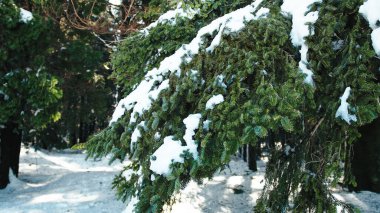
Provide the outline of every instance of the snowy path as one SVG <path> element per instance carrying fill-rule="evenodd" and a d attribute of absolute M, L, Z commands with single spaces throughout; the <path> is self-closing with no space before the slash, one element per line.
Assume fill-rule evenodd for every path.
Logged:
<path fill-rule="evenodd" d="M 85 155 L 81 154 L 72 154 L 35 152 L 30 149 L 28 155 L 23 148 L 21 155 L 19 180 L 12 178 L 13 182 L 4 190 L 0 190 L 0 213 L 38 213 L 47 212 L 51 213 L 86 212 L 93 213 L 100 212 L 121 212 L 126 206 L 120 201 L 116 200 L 114 193 L 111 189 L 111 184 L 113 177 L 121 168 L 121 164 L 108 165 L 106 160 L 96 162 L 92 161 L 85 161 Z"/>
<path fill-rule="evenodd" d="M 117 200 L 111 188 L 113 176 L 121 170 L 122 166 L 119 162 L 109 166 L 107 158 L 100 161 L 85 161 L 85 155 L 68 152 L 63 153 L 57 152 L 37 152 L 23 149 L 21 154 L 20 171 L 19 179 L 12 177 L 12 183 L 4 190 L 0 190 L 0 213 L 67 213 L 71 212 L 88 213 L 118 213 L 124 210 L 125 204 Z M 248 170 L 246 163 L 236 159 L 231 161 L 230 167 L 219 173 L 211 180 L 206 180 L 200 185 L 192 182 L 175 197 L 179 200 L 170 210 L 167 206 L 164 212 L 183 213 L 212 213 L 216 212 L 235 213 L 252 212 L 252 208 L 264 184 L 265 163 L 259 162 L 259 171 L 254 173 Z M 368 213 L 380 212 L 380 194 L 369 192 L 354 193 L 336 192 L 335 196 L 350 203 Z"/>

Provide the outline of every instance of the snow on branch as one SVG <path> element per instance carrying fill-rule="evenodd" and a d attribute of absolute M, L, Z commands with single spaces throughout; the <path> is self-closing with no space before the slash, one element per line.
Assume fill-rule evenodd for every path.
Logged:
<path fill-rule="evenodd" d="M 23 23 L 27 23 L 30 22 L 33 18 L 33 16 L 31 12 L 22 8 L 20 8 L 20 21 L 25 22 Z"/>
<path fill-rule="evenodd" d="M 146 123 L 145 121 L 141 121 L 136 127 L 131 136 L 130 148 L 131 152 L 133 151 L 134 147 L 134 145 L 138 140 L 141 136 L 141 133 L 139 128 L 142 128 L 146 130 L 147 129 L 146 127 Z"/>
<path fill-rule="evenodd" d="M 157 20 L 146 27 L 144 29 L 140 30 L 145 36 L 149 34 L 149 30 L 155 27 L 159 24 L 166 24 L 175 25 L 177 20 L 177 18 L 187 18 L 191 20 L 194 16 L 200 12 L 200 10 L 198 9 L 186 8 L 182 8 L 182 2 L 178 3 L 177 8 L 173 10 L 170 10 L 160 16 Z"/>
<path fill-rule="evenodd" d="M 175 140 L 174 141 L 173 136 L 168 136 L 164 138 L 164 142 L 153 154 L 150 161 L 150 170 L 158 174 L 166 176 L 170 174 L 171 170 L 170 171 L 170 166 L 171 164 L 176 162 L 183 163 L 184 159 L 180 156 L 186 149 L 186 147 L 181 145 L 181 141 L 179 140 Z"/>
<path fill-rule="evenodd" d="M 215 95 L 210 98 L 206 103 L 206 110 L 211 109 L 212 109 L 217 105 L 223 102 L 224 100 L 224 99 L 223 95 L 219 94 L 220 95 Z"/>
<path fill-rule="evenodd" d="M 314 34 L 313 28 L 309 29 L 309 24 L 314 24 L 318 18 L 318 11 L 312 12 L 308 12 L 311 5 L 317 2 L 321 2 L 321 0 L 285 0 L 282 5 L 281 9 L 284 15 L 290 14 L 292 17 L 292 29 L 290 33 L 291 39 L 293 46 L 298 47 L 302 46 L 300 51 L 301 55 L 301 59 L 299 63 L 299 68 L 302 73 L 306 74 L 306 78 L 305 78 L 304 82 L 311 85 L 314 85 L 313 78 L 312 80 L 313 72 L 306 66 L 309 64 L 307 58 L 308 47 L 305 41 L 305 37 L 310 36 Z"/>
<path fill-rule="evenodd" d="M 183 62 L 189 63 L 199 51 L 204 42 L 202 38 L 206 35 L 213 35 L 214 31 L 223 30 L 220 26 L 224 24 L 225 25 L 223 34 L 229 34 L 238 32 L 244 28 L 247 22 L 264 17 L 269 13 L 269 9 L 265 8 L 262 8 L 253 15 L 262 0 L 257 0 L 252 4 L 225 15 L 213 21 L 209 24 L 199 30 L 196 37 L 188 44 L 184 45 L 180 48 L 172 55 L 166 58 L 161 62 L 159 67 L 151 70 L 145 75 L 145 79 L 126 97 L 119 102 L 110 121 L 110 125 L 118 120 L 125 112 L 125 110 L 132 110 L 131 114 L 130 123 L 136 122 L 136 115 L 141 116 L 144 111 L 149 110 L 153 102 L 158 98 L 158 94 L 169 87 L 169 79 L 164 80 L 163 78 L 167 73 L 171 73 L 179 75 L 181 70 L 180 67 Z M 157 86 L 154 86 L 156 81 L 161 85 Z M 219 44 L 215 44 L 214 48 Z"/>
<path fill-rule="evenodd" d="M 373 30 L 371 34 L 372 45 L 377 55 L 380 56 L 380 25 L 377 23 L 380 23 L 380 0 L 367 0 L 359 9 L 359 13 L 368 21 L 369 25 L 372 29 Z"/>
<path fill-rule="evenodd" d="M 164 143 L 154 152 L 150 161 L 150 170 L 158 174 L 166 176 L 171 173 L 170 165 L 175 162 L 182 163 L 184 162 L 184 158 L 181 156 L 185 150 L 192 154 L 194 159 L 198 158 L 197 146 L 193 138 L 195 134 L 195 130 L 198 129 L 201 117 L 201 114 L 191 114 L 186 118 L 183 121 L 186 127 L 185 135 L 183 137 L 186 143 L 186 146 L 182 146 L 181 140 L 174 140 L 172 136 L 168 136 L 164 138 Z"/>
<path fill-rule="evenodd" d="M 351 87 L 347 87 L 345 90 L 344 94 L 340 97 L 341 103 L 337 111 L 335 117 L 337 118 L 339 117 L 344 120 L 345 120 L 349 125 L 351 120 L 352 121 L 356 122 L 357 120 L 356 115 L 353 115 L 349 114 L 348 110 L 349 106 L 349 103 L 347 103 L 347 100 L 350 94 Z"/>

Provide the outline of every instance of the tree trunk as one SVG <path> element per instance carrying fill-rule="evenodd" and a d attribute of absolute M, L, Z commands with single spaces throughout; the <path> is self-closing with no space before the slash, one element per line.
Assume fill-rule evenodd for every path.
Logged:
<path fill-rule="evenodd" d="M 345 187 L 349 186 L 351 178 L 351 161 L 352 163 L 351 151 L 352 145 L 351 145 L 346 142 L 345 144 L 345 148 L 344 169 L 344 178 L 343 183 Z"/>
<path fill-rule="evenodd" d="M 268 152 L 269 153 L 271 149 L 275 149 L 275 137 L 274 137 L 272 132 L 269 132 L 267 138 L 267 142 L 266 140 L 267 144 Z"/>
<path fill-rule="evenodd" d="M 355 177 L 357 183 L 357 187 L 351 187 L 356 190 L 367 190 L 380 193 L 380 133 L 380 118 L 378 118 L 371 123 L 366 125 L 359 128 L 359 131 L 362 136 L 358 141 L 354 143 L 353 151 L 352 168 L 352 172 Z"/>
<path fill-rule="evenodd" d="M 242 156 L 244 161 L 247 162 L 247 145 L 245 144 L 243 145 L 242 146 Z"/>
<path fill-rule="evenodd" d="M 249 169 L 255 172 L 257 171 L 257 162 L 256 164 L 257 154 L 254 146 L 250 145 L 248 145 L 248 165 Z"/>
<path fill-rule="evenodd" d="M 5 128 L 1 129 L 0 136 L 0 189 L 4 188 L 8 185 L 9 181 L 9 170 L 11 169 L 16 177 L 18 177 L 19 167 L 19 160 L 21 145 L 21 135 L 18 131 L 18 126 L 16 123 L 8 122 Z"/>
<path fill-rule="evenodd" d="M 84 124 L 81 119 L 82 118 L 80 118 L 78 130 L 78 138 L 80 143 L 84 141 Z"/>
<path fill-rule="evenodd" d="M 69 138 L 69 145 L 70 147 L 76 144 L 77 144 L 77 137 L 76 130 L 76 126 L 75 124 L 72 128 L 71 126 L 71 131 L 69 133 L 70 137 Z"/>
<path fill-rule="evenodd" d="M 261 148 L 262 142 L 260 141 L 258 141 L 255 146 L 256 156 L 256 160 L 260 160 L 261 155 L 262 157 L 262 152 Z"/>

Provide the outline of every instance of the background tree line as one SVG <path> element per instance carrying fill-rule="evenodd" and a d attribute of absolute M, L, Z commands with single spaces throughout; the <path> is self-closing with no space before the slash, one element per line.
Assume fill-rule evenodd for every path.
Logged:
<path fill-rule="evenodd" d="M 167 3 L 162 4 L 158 1 L 120 1 L 120 5 L 115 5 L 107 0 L 92 0 L 88 1 L 74 0 L 67 1 L 51 0 L 5 0 L 0 2 L 0 138 L 0 187 L 4 188 L 8 183 L 8 172 L 11 167 L 16 177 L 18 173 L 18 165 L 21 142 L 46 149 L 71 147 L 79 143 L 84 143 L 90 135 L 107 126 L 114 106 L 120 97 L 118 87 L 114 83 L 114 77 L 110 76 L 112 72 L 109 62 L 110 54 L 116 50 L 117 43 L 126 35 L 145 25 L 144 21 L 137 24 L 138 20 L 144 20 L 148 23 L 155 18 L 161 9 L 167 8 Z M 32 15 L 28 18 L 23 18 L 23 10 Z"/>
<path fill-rule="evenodd" d="M 18 159 L 21 141 L 30 144 L 40 147 L 50 149 L 54 147 L 65 148 L 87 140 L 88 136 L 107 125 L 110 112 L 115 101 L 115 87 L 108 77 L 111 71 L 105 66 L 109 58 L 110 50 L 98 39 L 92 35 L 90 31 L 79 30 L 72 25 L 64 15 L 54 17 L 47 15 L 44 1 L 21 1 L 5 0 L 0 2 L 0 104 L 1 149 L 0 174 L 0 184 L 2 188 L 8 184 L 8 172 L 10 166 L 17 177 L 18 171 Z M 33 16 L 31 20 L 22 21 L 21 9 L 29 11 Z M 55 7 L 55 12 L 59 13 L 60 7 Z"/>

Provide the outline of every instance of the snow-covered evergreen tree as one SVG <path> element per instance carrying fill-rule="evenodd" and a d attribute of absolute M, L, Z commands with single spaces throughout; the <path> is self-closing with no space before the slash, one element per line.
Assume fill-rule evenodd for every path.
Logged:
<path fill-rule="evenodd" d="M 345 205 L 335 200 L 328 189 L 343 179 L 347 184 L 353 182 L 349 170 L 350 150 L 353 144 L 360 136 L 357 128 L 376 119 L 380 111 L 380 88 L 379 81 L 380 53 L 379 40 L 380 2 L 376 0 L 323 1 L 317 0 L 264 0 L 249 1 L 204 0 L 183 4 L 161 16 L 157 21 L 125 40 L 113 57 L 115 73 L 126 97 L 119 102 L 108 128 L 93 137 L 88 146 L 90 156 L 99 157 L 112 153 L 115 160 L 129 158 L 132 162 L 113 180 L 119 196 L 128 203 L 127 210 L 133 209 L 137 212 L 160 212 L 164 204 L 173 202 L 172 195 L 192 179 L 198 181 L 211 176 L 229 162 L 241 144 L 254 144 L 266 137 L 269 131 L 282 144 L 271 151 L 266 173 L 266 184 L 256 207 L 256 212 L 272 212 L 297 211 L 335 212 L 335 205 Z M 286 131 L 285 138 L 281 133 Z"/>

